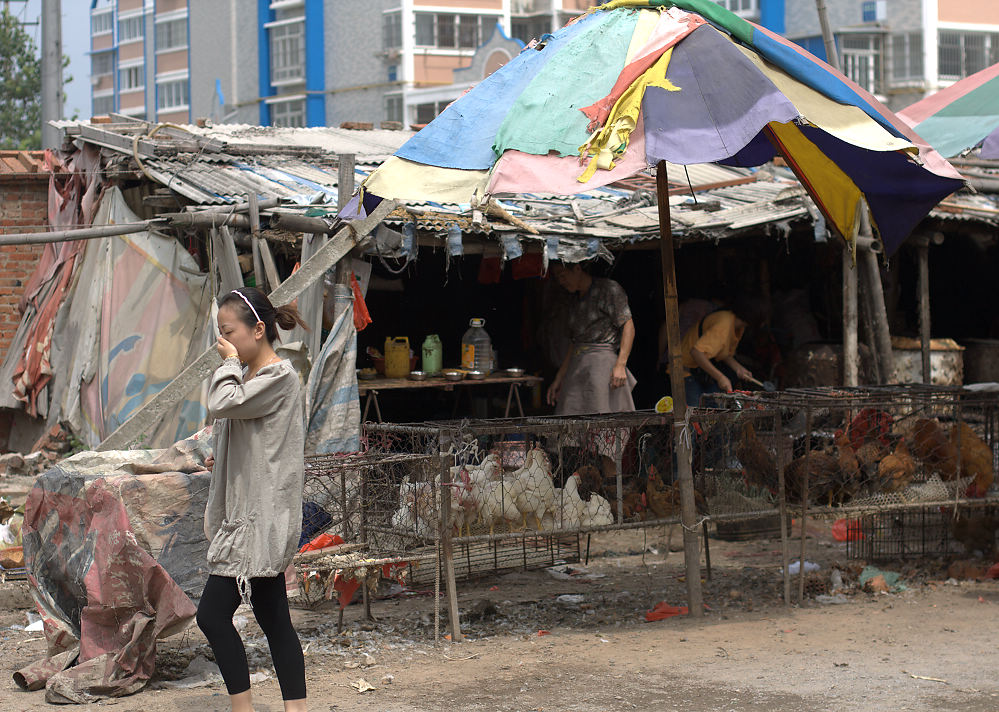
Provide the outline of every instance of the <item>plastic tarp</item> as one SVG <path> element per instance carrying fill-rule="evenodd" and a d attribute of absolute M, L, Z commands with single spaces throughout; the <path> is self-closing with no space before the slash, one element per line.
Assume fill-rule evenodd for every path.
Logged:
<path fill-rule="evenodd" d="M 132 694 L 146 685 L 154 670 L 156 641 L 188 626 L 196 611 L 189 595 L 199 595 L 207 576 L 207 541 L 202 527 L 210 475 L 202 466 L 211 446 L 209 428 L 165 450 L 84 452 L 63 461 L 38 477 L 27 499 L 23 532 L 25 559 L 33 598 L 43 618 L 48 657 L 15 673 L 15 682 L 27 689 L 46 689 L 46 700 L 58 703 L 84 703 L 99 698 Z"/>

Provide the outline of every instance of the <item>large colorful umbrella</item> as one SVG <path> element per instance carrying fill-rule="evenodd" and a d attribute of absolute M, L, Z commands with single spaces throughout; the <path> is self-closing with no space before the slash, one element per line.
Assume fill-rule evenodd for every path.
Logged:
<path fill-rule="evenodd" d="M 585 13 L 554 34 L 540 39 L 448 107 L 366 180 L 364 189 L 377 196 L 399 200 L 468 203 L 495 195 L 535 192 L 570 194 L 616 181 L 657 164 L 664 287 L 676 424 L 677 465 L 681 491 L 689 606 L 693 615 L 701 614 L 699 559 L 689 447 L 686 433 L 675 274 L 664 169 L 667 164 L 718 163 L 754 167 L 781 155 L 795 171 L 831 224 L 849 241 L 857 234 L 864 200 L 885 246 L 892 251 L 938 201 L 963 185 L 959 174 L 871 95 L 802 49 L 706 0 L 613 0 Z"/>
<path fill-rule="evenodd" d="M 951 158 L 982 143 L 981 158 L 999 159 L 999 64 L 995 64 L 961 80 L 909 106 L 898 113 L 899 117 L 915 130 L 943 155 Z"/>
<path fill-rule="evenodd" d="M 754 167 L 782 155 L 800 178 L 832 225 L 848 240 L 857 232 L 860 200 L 867 199 L 874 225 L 891 252 L 938 201 L 961 186 L 960 174 L 872 96 L 831 67 L 790 42 L 706 0 L 613 0 L 580 16 L 559 31 L 532 45 L 453 103 L 367 179 L 366 189 L 384 198 L 461 203 L 486 196 L 526 192 L 569 194 L 618 180 L 664 160 L 678 164 L 715 162 Z"/>

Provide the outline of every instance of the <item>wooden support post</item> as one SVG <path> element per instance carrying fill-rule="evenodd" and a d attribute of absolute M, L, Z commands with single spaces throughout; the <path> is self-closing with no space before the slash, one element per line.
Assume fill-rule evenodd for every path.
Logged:
<path fill-rule="evenodd" d="M 444 576 L 448 598 L 448 608 L 452 643 L 462 642 L 462 639 L 454 569 L 452 535 L 450 522 L 451 500 L 451 475 L 449 466 L 443 457 L 439 457 L 439 466 L 441 477 L 440 537 L 444 567 Z"/>
<path fill-rule="evenodd" d="M 258 236 L 253 239 L 259 246 L 259 254 L 262 262 L 268 285 L 273 289 L 277 287 L 280 283 L 280 279 L 273 256 L 267 241 Z"/>
<path fill-rule="evenodd" d="M 681 498 L 681 519 L 683 534 L 688 606 L 689 614 L 693 617 L 700 617 L 704 615 L 700 575 L 699 537 L 691 461 L 691 444 L 689 434 L 686 430 L 686 405 L 681 349 L 681 335 L 679 331 L 678 302 L 670 211 L 668 199 L 668 180 L 666 162 L 661 160 L 657 166 L 657 194 L 660 229 L 660 248 L 666 318 L 667 343 L 670 361 L 670 374 L 674 407 L 673 414 L 676 458 Z"/>
<path fill-rule="evenodd" d="M 220 360 L 213 345 L 200 355 L 157 394 L 134 412 L 125 422 L 98 446 L 98 450 L 127 449 L 144 433 L 153 427 L 185 397 L 217 368 Z M 383 200 L 367 217 L 343 225 L 328 243 L 269 295 L 270 299 L 275 306 L 288 304 L 319 279 L 334 264 L 358 245 L 395 207 L 396 203 L 390 200 Z"/>
<path fill-rule="evenodd" d="M 350 154 L 339 154 L 338 179 L 338 211 L 343 210 L 354 191 L 355 173 L 355 154 Z M 337 263 L 335 270 L 335 279 L 336 291 L 340 293 L 349 293 L 352 270 L 351 260 L 348 256 Z M 343 306 L 337 306 L 335 313 L 335 318 L 339 317 Z M 340 297 L 335 293 L 334 298 Z"/>
<path fill-rule="evenodd" d="M 891 383 L 895 382 L 894 367 L 894 357 L 884 292 L 878 259 L 881 244 L 873 242 L 869 215 L 866 207 L 861 214 L 861 235 L 858 239 L 858 265 L 860 269 L 860 278 L 866 293 L 873 338 L 871 346 L 876 354 L 880 369 L 880 383 Z"/>
<path fill-rule="evenodd" d="M 299 308 L 304 320 L 308 324 L 311 331 L 307 332 L 301 327 L 297 326 L 294 331 L 296 337 L 308 345 L 309 355 L 314 363 L 322 344 L 321 340 L 323 323 L 324 281 L 321 279 L 305 290 L 299 299 Z M 302 244 L 300 263 L 305 264 L 311 256 L 321 249 L 327 241 L 327 236 L 323 233 L 305 234 Z"/>
<path fill-rule="evenodd" d="M 919 301 L 919 321 L 921 352 L 922 380 L 924 384 L 931 384 L 931 344 L 929 288 L 928 240 L 924 240 L 917 243 Z"/>
<path fill-rule="evenodd" d="M 210 230 L 213 249 L 213 255 L 220 275 L 221 285 L 221 292 L 226 293 L 243 286 L 242 273 L 239 265 L 237 253 L 233 237 L 228 227 L 224 225 L 219 228 Z"/>
<path fill-rule="evenodd" d="M 852 251 L 848 243 L 844 243 L 842 254 L 842 269 L 843 313 L 842 317 L 843 341 L 843 386 L 859 386 L 859 361 L 857 332 L 858 316 L 857 270 L 854 264 Z"/>

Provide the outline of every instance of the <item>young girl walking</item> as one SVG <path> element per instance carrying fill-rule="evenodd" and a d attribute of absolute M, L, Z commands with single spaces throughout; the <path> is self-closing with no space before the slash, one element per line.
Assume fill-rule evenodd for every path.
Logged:
<path fill-rule="evenodd" d="M 208 403 L 209 415 L 216 419 L 214 457 L 205 521 L 210 574 L 198 607 L 197 623 L 208 639 L 226 686 L 233 712 L 252 711 L 248 664 L 243 643 L 231 620 L 241 602 L 248 602 L 269 644 L 286 712 L 307 709 L 303 651 L 291 621 L 283 575 L 295 554 L 301 530 L 304 460 L 303 410 L 300 383 L 292 364 L 277 357 L 272 345 L 278 337 L 277 327 L 288 329 L 303 323 L 295 306 L 274 307 L 265 294 L 254 288 L 242 288 L 225 295 L 219 302 L 217 351 L 223 360 L 211 380 Z"/>

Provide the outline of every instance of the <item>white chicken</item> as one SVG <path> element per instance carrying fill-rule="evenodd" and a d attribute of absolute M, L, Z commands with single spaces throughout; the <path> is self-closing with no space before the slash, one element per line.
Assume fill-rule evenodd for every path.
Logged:
<path fill-rule="evenodd" d="M 578 493 L 579 475 L 574 473 L 567 479 L 563 488 L 556 491 L 555 509 L 557 510 L 556 523 L 557 527 L 564 530 L 574 530 L 580 527 L 583 515 L 586 509 L 586 503 L 583 502 Z"/>
<path fill-rule="evenodd" d="M 461 467 L 457 477 L 450 487 L 451 497 L 450 508 L 451 514 L 449 523 L 452 528 L 456 528 L 459 536 L 467 529 L 469 537 L 471 534 L 471 525 L 479 516 L 480 502 L 474 497 L 472 480 L 467 469 Z"/>
<path fill-rule="evenodd" d="M 555 505 L 555 488 L 552 481 L 550 461 L 546 453 L 540 447 L 534 447 L 527 453 L 524 466 L 510 475 L 511 481 L 520 481 L 522 485 L 514 502 L 521 516 L 523 528 L 527 529 L 527 517 L 532 516 L 538 530 L 542 530 L 542 519 L 546 513 L 552 512 Z"/>
<path fill-rule="evenodd" d="M 582 517 L 581 526 L 585 528 L 592 527 L 605 526 L 613 524 L 613 517 L 610 502 L 605 498 L 595 493 L 591 493 L 590 500 L 585 503 L 585 510 Z"/>
<path fill-rule="evenodd" d="M 493 534 L 496 525 L 503 522 L 507 524 L 509 531 L 514 531 L 513 522 L 522 519 L 521 514 L 515 503 L 523 488 L 523 483 L 520 479 L 510 480 L 501 479 L 487 482 L 483 490 L 482 501 L 479 511 L 482 522 L 489 527 L 489 534 Z"/>

